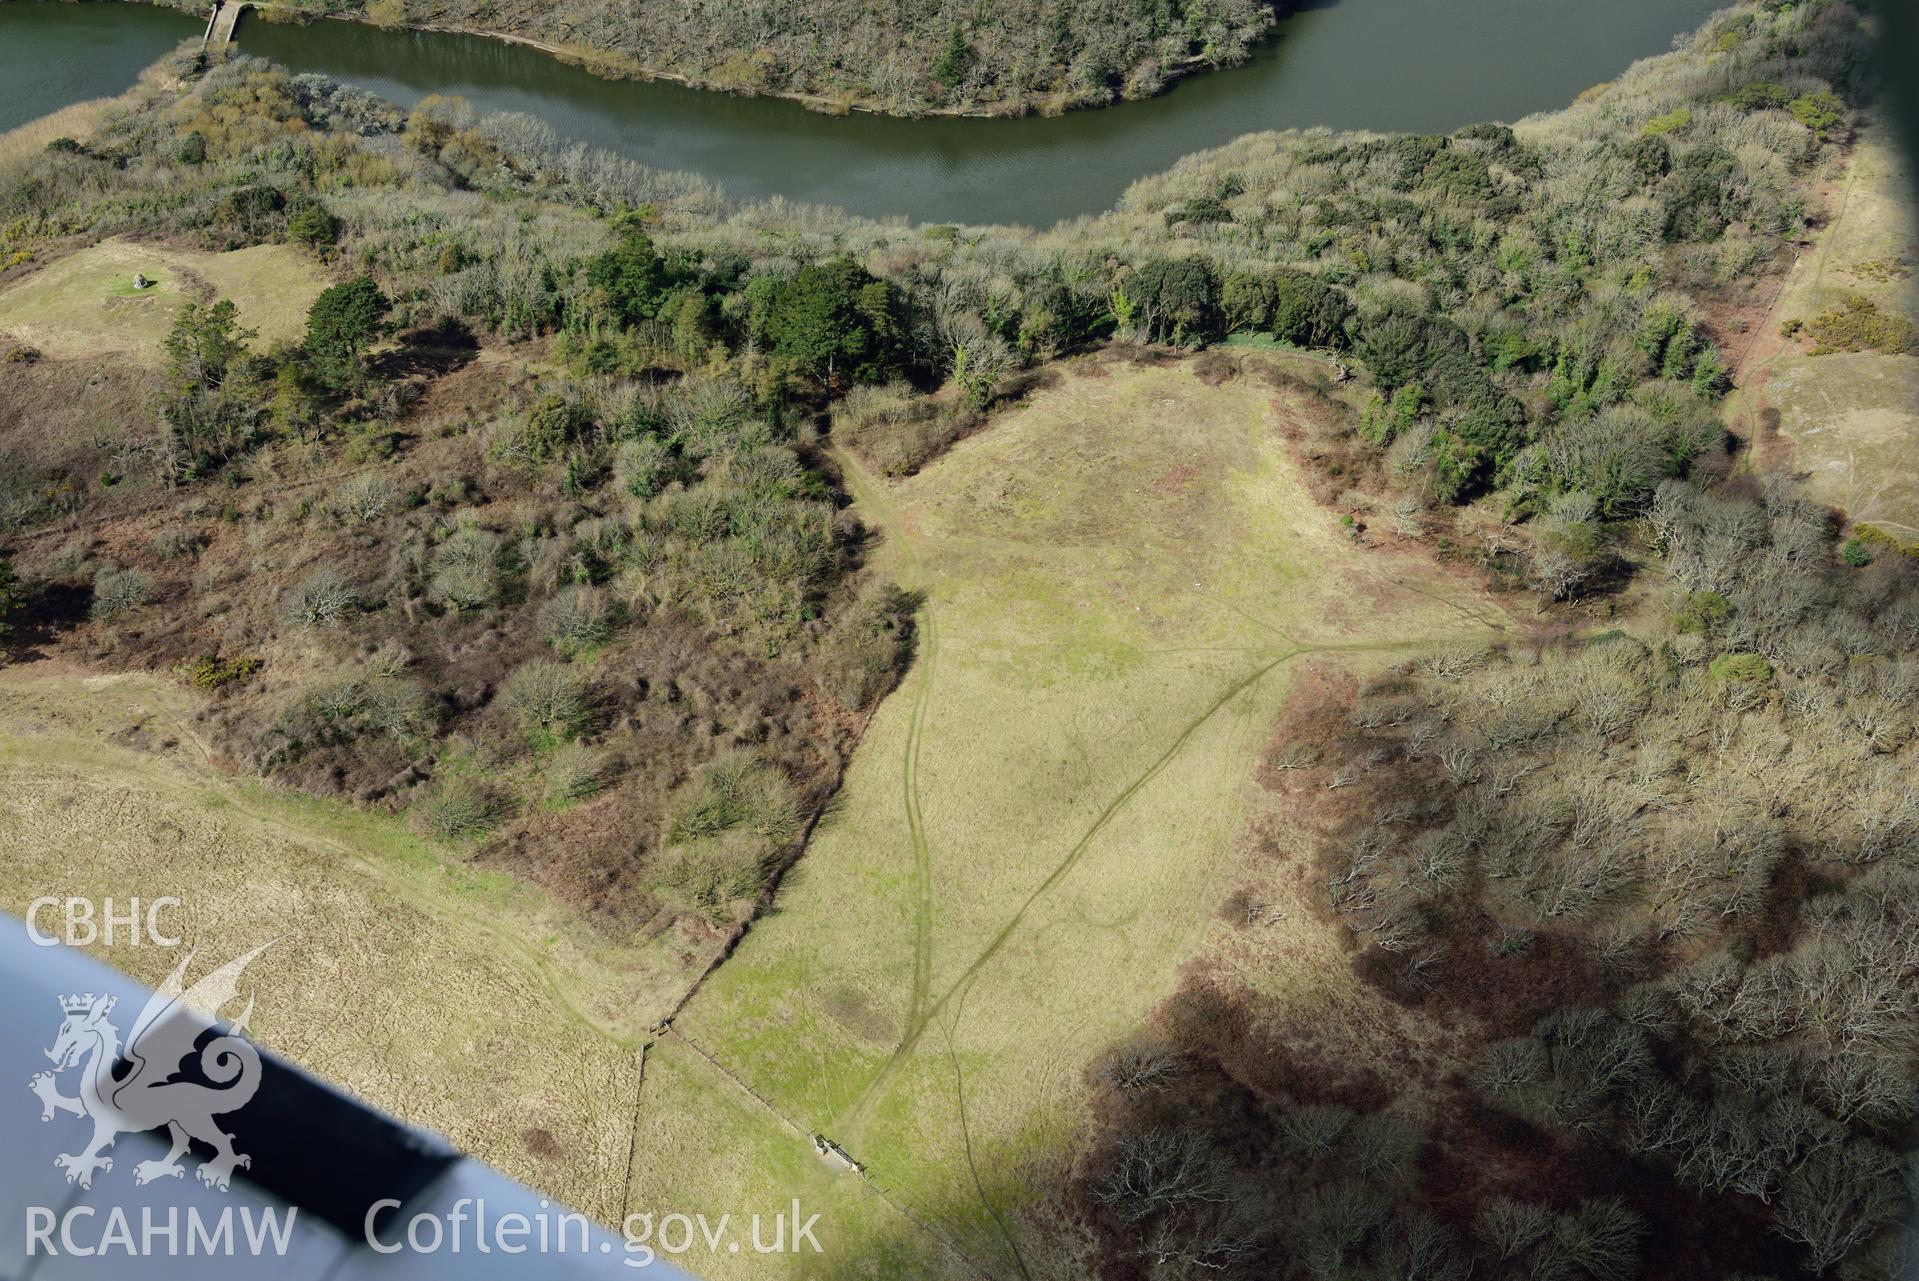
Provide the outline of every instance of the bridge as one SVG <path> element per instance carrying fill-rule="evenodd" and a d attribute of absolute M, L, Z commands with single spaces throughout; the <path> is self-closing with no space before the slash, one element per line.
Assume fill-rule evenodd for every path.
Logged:
<path fill-rule="evenodd" d="M 202 51 L 224 49 L 231 41 L 242 10 L 247 7 L 245 0 L 215 0 L 203 38 Z"/>

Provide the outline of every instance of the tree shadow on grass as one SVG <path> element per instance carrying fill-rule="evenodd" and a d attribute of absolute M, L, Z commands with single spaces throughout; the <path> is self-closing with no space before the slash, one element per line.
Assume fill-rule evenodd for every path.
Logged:
<path fill-rule="evenodd" d="M 60 636 L 76 627 L 89 616 L 93 593 L 90 583 L 51 582 L 38 586 L 5 621 L 7 627 L 0 640 L 0 656 L 10 662 L 35 661 L 49 657 L 44 647 L 54 644 Z"/>
<path fill-rule="evenodd" d="M 373 362 L 375 374 L 382 379 L 400 379 L 413 376 L 440 377 L 464 367 L 478 357 L 479 349 L 478 339 L 463 321 L 448 319 L 435 325 L 409 330 L 397 335 L 398 347 L 380 354 Z"/>

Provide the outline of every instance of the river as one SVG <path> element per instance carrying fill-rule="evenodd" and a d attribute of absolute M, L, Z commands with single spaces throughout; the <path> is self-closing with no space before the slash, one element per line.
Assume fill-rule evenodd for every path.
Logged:
<path fill-rule="evenodd" d="M 407 105 L 432 92 L 463 95 L 481 108 L 526 111 L 549 121 L 563 135 L 613 149 L 656 167 L 697 171 L 740 199 L 780 195 L 872 216 L 903 215 L 916 221 L 1048 223 L 1109 208 L 1132 179 L 1167 168 L 1185 154 L 1258 130 L 1318 125 L 1381 130 L 1437 131 L 1554 108 L 1697 26 L 1720 0 L 1322 0 L 1287 20 L 1245 66 L 1193 77 L 1159 98 L 1057 117 L 992 120 L 822 116 L 784 100 L 740 98 L 668 84 L 603 80 L 528 47 L 469 36 L 385 30 L 336 20 L 291 27 L 245 18 L 239 28 L 240 47 L 298 70 L 329 73 Z M 0 129 L 79 100 L 121 91 L 141 67 L 202 26 L 190 15 L 133 4 L 0 1 Z"/>

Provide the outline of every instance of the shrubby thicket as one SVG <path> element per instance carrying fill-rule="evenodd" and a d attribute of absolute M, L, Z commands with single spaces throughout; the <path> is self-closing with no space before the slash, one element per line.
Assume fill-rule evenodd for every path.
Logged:
<path fill-rule="evenodd" d="M 727 3 L 607 5 L 570 0 L 499 4 L 467 0 L 429 5 L 407 0 L 295 0 L 288 8 L 310 15 L 351 16 L 387 25 L 416 24 L 528 36 L 556 47 L 567 57 L 609 76 L 660 74 L 692 85 L 735 92 L 797 94 L 831 110 L 854 106 L 904 116 L 942 109 L 997 114 L 1061 110 L 1156 94 L 1175 78 L 1193 71 L 1239 64 L 1291 4 L 1289 0 L 997 0 L 882 6 L 835 0 L 753 7 Z"/>
<path fill-rule="evenodd" d="M 1281 761 L 1304 789 L 1351 799 L 1323 848 L 1315 893 L 1363 947 L 1355 968 L 1398 1000 L 1482 1037 L 1454 1104 L 1421 1109 L 1442 1122 L 1429 1134 L 1378 1108 L 1271 1103 L 1258 1124 L 1333 1172 L 1293 1193 L 1274 1192 L 1268 1174 L 1235 1169 L 1235 1147 L 1189 1097 L 1178 1128 L 1143 1119 L 1117 1136 L 1092 1192 L 1139 1220 L 1142 1249 L 1230 1264 L 1287 1242 L 1307 1276 L 1384 1275 L 1417 1248 L 1425 1275 L 1647 1275 L 1687 1264 L 1723 1276 L 1758 1267 L 1863 1278 L 1896 1276 L 1911 1263 L 1912 1122 L 1919 1113 L 1919 721 L 1919 573 L 1900 557 L 1859 569 L 1837 557 L 1832 519 L 1781 481 L 1700 490 L 1668 480 L 1655 492 L 1648 521 L 1666 568 L 1661 625 L 1547 648 L 1436 652 L 1371 682 L 1329 744 Z M 1118 1196 L 1148 1138 L 1193 1149 L 1224 1178 L 1299 1200 L 1282 1227 L 1235 1228 L 1159 1190 Z M 1485 1151 L 1485 1181 L 1463 1231 L 1430 1219 L 1458 1199 L 1413 1153 Z M 1162 1083 L 1194 1065 L 1178 1051 L 1160 1049 Z M 1499 1173 L 1509 1161 L 1530 1170 L 1523 1182 Z"/>
<path fill-rule="evenodd" d="M 23 435 L 6 474 L 6 530 L 30 547 L 26 611 L 47 636 L 73 596 L 95 621 L 93 658 L 172 669 L 219 697 L 213 717 L 224 749 L 273 778 L 401 811 L 425 834 L 474 844 L 617 928 L 678 916 L 728 926 L 750 913 L 796 850 L 800 821 L 830 791 L 858 717 L 891 687 L 910 646 L 912 601 L 859 573 L 862 539 L 818 450 L 810 413 L 828 395 L 905 369 L 902 293 L 843 255 L 774 272 L 656 244 L 644 195 L 697 206 L 704 190 L 573 151 L 571 181 L 618 191 L 597 213 L 549 201 L 540 161 L 512 160 L 453 104 L 430 105 L 408 120 L 359 92 L 247 60 L 209 66 L 185 52 L 170 66 L 180 85 L 146 89 L 83 146 L 65 142 L 0 173 L 3 236 L 18 267 L 117 229 L 223 249 L 276 241 L 298 246 L 334 281 L 312 304 L 300 341 L 267 346 L 225 298 L 193 298 L 177 314 L 143 408 L 78 440 Z M 796 816 L 688 843 L 671 801 L 700 779 L 752 778 L 758 813 Z M 134 502 L 151 529 L 145 554 L 105 553 L 88 520 Z M 480 336 L 548 342 L 538 376 L 477 362 Z M 8 395 L 91 394 L 42 388 L 60 366 L 17 344 Z"/>
<path fill-rule="evenodd" d="M 1845 133 L 1862 60 L 1858 18 L 1842 3 L 1744 5 L 1713 20 L 1679 52 L 1642 63 L 1563 113 L 1441 137 L 1255 134 L 1134 185 L 1116 213 L 1041 232 L 874 224 L 780 202 L 733 207 L 706 185 L 564 143 L 525 116 L 476 117 L 459 102 L 429 100 L 404 121 L 352 90 L 243 61 L 213 70 L 184 102 L 129 113 L 87 150 L 43 156 L 8 185 L 8 243 L 105 230 L 191 230 L 223 244 L 298 237 L 322 209 L 336 256 L 377 277 L 408 325 L 449 318 L 511 338 L 555 333 L 580 373 L 634 377 L 725 360 L 756 398 L 816 400 L 853 385 L 902 379 L 923 388 L 943 382 L 978 406 L 1014 368 L 1114 336 L 1197 345 L 1244 333 L 1326 351 L 1363 373 L 1372 396 L 1353 441 L 1405 496 L 1441 507 L 1497 490 L 1513 520 L 1559 515 L 1535 575 L 1557 595 L 1571 595 L 1603 570 L 1606 540 L 1586 528 L 1640 512 L 1658 484 L 1721 452 L 1715 409 L 1755 278 L 1774 268 L 1805 224 L 1807 177 Z M 924 416 L 889 414 L 902 434 L 929 436 Z M 916 457 L 867 430 L 877 455 Z"/>

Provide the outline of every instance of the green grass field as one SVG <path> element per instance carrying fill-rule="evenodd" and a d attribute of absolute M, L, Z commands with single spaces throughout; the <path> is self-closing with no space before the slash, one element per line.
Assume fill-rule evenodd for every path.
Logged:
<path fill-rule="evenodd" d="M 303 332 L 307 309 L 328 282 L 311 256 L 285 245 L 263 245 L 222 253 L 208 253 L 140 243 L 117 237 L 59 259 L 0 288 L 0 331 L 54 359 L 83 359 L 112 354 L 152 366 L 163 360 L 162 344 L 183 304 L 199 298 L 224 297 L 235 302 L 242 324 L 257 331 L 256 345 L 297 340 Z M 139 271 L 156 283 L 146 290 L 134 290 L 131 279 Z"/>
<path fill-rule="evenodd" d="M 1072 1154 L 1088 1064 L 1168 994 L 1229 889 L 1259 752 L 1301 658 L 1319 653 L 1376 665 L 1414 645 L 1490 636 L 1498 610 L 1461 587 L 1457 599 L 1400 584 L 1431 567 L 1355 549 L 1282 459 L 1274 392 L 1250 376 L 1211 389 L 1184 369 L 1090 363 L 913 479 L 890 486 L 854 471 L 859 511 L 885 531 L 884 569 L 927 596 L 916 666 L 867 731 L 840 796 L 779 903 L 675 1023 L 802 1130 L 823 1130 L 869 1166 L 872 1181 L 935 1228 L 893 1224 L 893 1252 L 848 1263 L 846 1275 L 894 1276 L 906 1251 L 912 1276 L 970 1272 L 954 1248 L 997 1275 L 1075 1276 L 1071 1234 L 1036 1227 L 1040 1196 Z M 694 1173 L 693 1198 L 766 1197 L 780 1180 L 741 1158 L 720 1178 Z M 829 1205 L 864 1243 L 886 1230 L 847 1175 Z M 735 1117 L 704 1131 L 710 1144 L 737 1142 Z M 667 1103 L 668 1086 L 649 1080 L 649 1112 Z M 770 1137 L 780 1126 L 767 1109 L 749 1109 Z"/>

